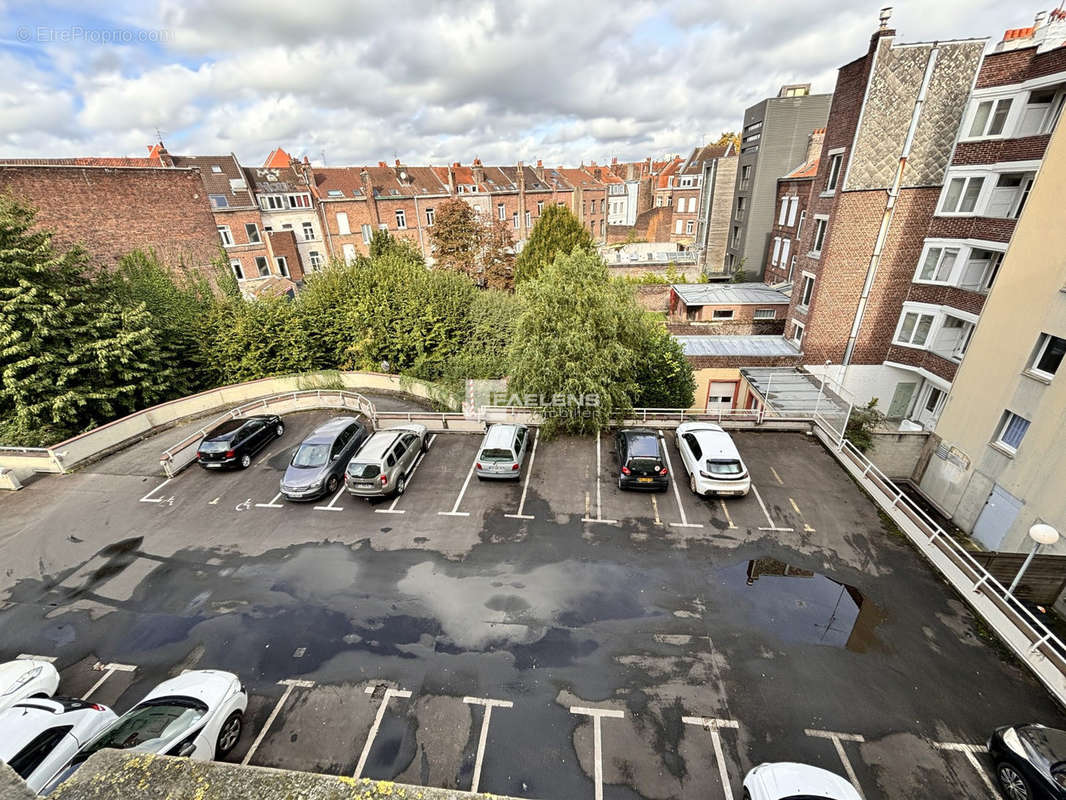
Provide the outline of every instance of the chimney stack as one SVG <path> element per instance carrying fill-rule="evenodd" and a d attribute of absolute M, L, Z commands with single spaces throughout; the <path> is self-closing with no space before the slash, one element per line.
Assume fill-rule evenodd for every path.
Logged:
<path fill-rule="evenodd" d="M 381 168 L 387 168 L 387 163 L 383 161 L 379 161 L 378 163 L 378 167 Z"/>
<path fill-rule="evenodd" d="M 889 20 L 890 20 L 892 14 L 893 8 L 889 6 L 890 7 L 884 7 L 880 10 L 879 17 L 879 28 L 883 30 L 887 29 Z"/>
<path fill-rule="evenodd" d="M 540 181 L 544 181 L 544 169 L 542 161 L 538 159 L 536 163 L 535 172 L 536 176 Z"/>
<path fill-rule="evenodd" d="M 472 173 L 474 182 L 479 185 L 484 183 L 485 175 L 482 163 L 476 156 L 472 163 Z"/>
<path fill-rule="evenodd" d="M 1047 15 L 1045 11 L 1039 11 L 1036 15 L 1034 21 L 1034 29 L 1042 27 L 1045 24 Z"/>

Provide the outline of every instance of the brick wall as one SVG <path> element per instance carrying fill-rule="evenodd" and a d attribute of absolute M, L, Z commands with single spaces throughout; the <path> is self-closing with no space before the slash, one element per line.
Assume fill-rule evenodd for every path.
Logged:
<path fill-rule="evenodd" d="M 226 257 L 230 262 L 239 261 L 242 273 L 245 277 L 255 277 L 259 275 L 256 263 L 256 257 L 266 258 L 271 274 L 276 274 L 276 270 L 267 248 L 266 235 L 258 209 L 231 211 L 215 211 L 214 216 L 216 225 L 229 228 L 232 245 L 225 247 Z M 253 242 L 246 226 L 254 224 L 259 232 L 259 243 Z"/>
<path fill-rule="evenodd" d="M 645 309 L 650 311 L 663 312 L 667 311 L 669 302 L 670 292 L 670 287 L 664 283 L 659 285 L 647 285 L 637 286 L 635 294 L 638 303 Z"/>
<path fill-rule="evenodd" d="M 302 263 L 296 241 L 294 231 L 273 231 L 267 234 L 274 258 L 281 257 L 285 259 L 290 279 L 294 281 L 301 281 L 305 273 L 305 269 Z M 276 261 L 271 264 L 272 273 L 278 274 Z M 254 275 L 254 272 L 250 273 L 246 271 L 245 275 Z M 325 257 L 322 264 L 325 266 Z M 311 265 L 307 265 L 309 270 Z"/>
<path fill-rule="evenodd" d="M 957 143 L 952 162 L 952 166 L 993 164 L 1000 162 L 1039 160 L 1043 158 L 1050 138 L 1050 133 L 1011 139 L 997 139 Z"/>
<path fill-rule="evenodd" d="M 983 307 L 985 299 L 984 294 L 955 287 L 923 284 L 911 284 L 906 300 L 910 302 L 917 302 L 949 306 L 960 310 L 979 315 Z"/>
<path fill-rule="evenodd" d="M 772 284 L 788 280 L 789 263 L 794 255 L 798 266 L 799 260 L 800 241 L 798 237 L 813 223 L 805 218 L 811 201 L 812 178 L 791 180 L 781 178 L 778 183 L 774 209 L 773 222 L 770 233 L 771 244 L 768 250 L 763 270 L 764 282 Z M 794 222 L 791 226 L 778 224 L 782 199 L 796 195 L 798 202 Z M 773 238 L 779 238 L 790 241 L 789 256 L 776 265 L 772 264 L 773 254 Z M 801 217 L 804 217 L 803 226 L 800 226 Z"/>
<path fill-rule="evenodd" d="M 686 361 L 695 369 L 735 367 L 736 368 L 762 366 L 799 366 L 803 360 L 803 355 L 787 356 L 713 356 L 702 355 L 698 356 L 686 356 Z"/>
<path fill-rule="evenodd" d="M 710 323 L 729 322 L 750 325 L 755 322 L 754 313 L 756 309 L 774 308 L 776 320 L 784 320 L 788 310 L 788 304 L 783 303 L 762 305 L 740 304 L 707 305 L 687 307 L 682 303 L 678 303 L 676 308 L 671 315 L 671 320 L 692 322 L 696 321 Z M 732 319 L 716 321 L 713 317 L 715 311 L 732 311 Z M 690 318 L 688 312 L 695 312 L 695 316 Z"/>
<path fill-rule="evenodd" d="M 1037 54 L 1036 46 L 986 55 L 975 86 L 978 89 L 1012 84 L 1066 70 L 1066 49 L 1060 47 Z"/>
<path fill-rule="evenodd" d="M 779 318 L 772 320 L 744 320 L 701 322 L 697 323 L 672 321 L 666 323 L 668 331 L 674 335 L 783 335 L 785 326 L 785 319 L 783 315 Z"/>
<path fill-rule="evenodd" d="M 954 362 L 943 358 L 930 351 L 894 345 L 888 348 L 885 360 L 905 364 L 924 369 L 950 382 L 954 380 L 958 365 Z"/>
<path fill-rule="evenodd" d="M 167 168 L 99 168 L 52 166 L 1 166 L 0 171 L 0 191 L 7 191 L 37 207 L 37 225 L 55 231 L 55 243 L 63 248 L 77 242 L 84 246 L 96 264 L 110 268 L 125 254 L 134 249 L 153 249 L 169 267 L 208 272 L 210 263 L 219 256 L 221 245 L 215 221 L 198 171 Z"/>
<path fill-rule="evenodd" d="M 957 238 L 962 239 L 971 238 L 1008 243 L 1013 233 L 1016 223 L 1014 219 L 979 217 L 970 216 L 968 217 L 933 217 L 929 223 L 927 236 L 931 238 Z"/>

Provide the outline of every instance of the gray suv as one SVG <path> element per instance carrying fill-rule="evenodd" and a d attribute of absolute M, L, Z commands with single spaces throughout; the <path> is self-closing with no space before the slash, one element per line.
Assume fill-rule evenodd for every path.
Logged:
<path fill-rule="evenodd" d="M 409 476 L 420 454 L 425 451 L 427 439 L 426 426 L 418 424 L 409 424 L 375 432 L 369 437 L 351 460 L 345 472 L 345 483 L 350 494 L 368 498 L 402 494 L 405 490 Z"/>
<path fill-rule="evenodd" d="M 287 500 L 309 500 L 337 492 L 341 485 L 345 469 L 351 457 L 369 435 L 366 427 L 355 417 L 343 416 L 332 419 L 315 430 L 297 447 L 280 483 L 280 492 Z"/>

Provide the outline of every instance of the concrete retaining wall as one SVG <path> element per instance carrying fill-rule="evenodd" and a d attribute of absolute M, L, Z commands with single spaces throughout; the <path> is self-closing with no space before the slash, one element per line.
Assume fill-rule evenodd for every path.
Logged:
<path fill-rule="evenodd" d="M 929 435 L 928 431 L 897 431 L 895 432 L 873 432 L 872 437 L 874 444 L 865 454 L 885 475 L 893 479 L 911 479 L 921 458 Z"/>

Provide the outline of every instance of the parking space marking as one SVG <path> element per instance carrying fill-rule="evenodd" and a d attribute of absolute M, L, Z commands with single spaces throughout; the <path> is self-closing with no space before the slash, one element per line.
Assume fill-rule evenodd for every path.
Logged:
<path fill-rule="evenodd" d="M 294 688 L 312 688 L 316 682 L 308 680 L 285 679 L 278 681 L 278 685 L 284 685 L 286 688 L 257 735 L 241 762 L 241 766 L 247 766 L 263 740 L 266 734 L 276 719 L 281 709 L 291 694 Z"/>
<path fill-rule="evenodd" d="M 463 485 L 454 505 L 451 511 L 438 512 L 439 515 L 458 516 L 469 516 L 469 512 L 459 512 L 458 508 L 466 492 L 475 469 L 480 450 L 475 455 Z"/>
<path fill-rule="evenodd" d="M 624 718 L 624 711 L 612 709 L 601 709 L 573 706 L 569 709 L 571 714 L 590 716 L 593 722 L 594 750 L 594 772 L 595 800 L 602 800 L 603 796 L 602 736 L 601 731 L 601 721 L 603 717 L 616 718 Z"/>
<path fill-rule="evenodd" d="M 861 743 L 865 741 L 864 737 L 858 734 L 851 734 L 815 729 L 805 729 L 805 734 L 811 737 L 828 739 L 832 741 L 849 780 L 861 797 L 864 796 L 855 772 L 852 765 L 843 748 L 843 741 L 848 741 Z"/>
<path fill-rule="evenodd" d="M 815 532 L 815 529 L 807 523 L 803 514 L 800 510 L 795 500 L 791 497 L 789 497 L 789 501 L 794 511 L 800 518 L 803 523 L 803 528 L 804 532 Z"/>
<path fill-rule="evenodd" d="M 758 530 L 763 531 L 771 531 L 792 532 L 794 529 L 790 527 L 780 527 L 776 526 L 768 511 L 766 506 L 754 483 L 751 483 L 751 490 L 754 494 L 768 522 L 768 527 L 759 527 Z"/>
<path fill-rule="evenodd" d="M 976 758 L 977 753 L 987 753 L 987 747 L 967 743 L 947 742 L 932 742 L 933 746 L 940 750 L 947 751 L 962 752 L 976 771 L 992 797 L 999 797 L 995 787 L 985 769 Z"/>
<path fill-rule="evenodd" d="M 53 664 L 58 658 L 54 656 L 46 656 L 31 654 L 21 653 L 16 656 L 16 660 L 28 660 L 45 661 Z"/>
<path fill-rule="evenodd" d="M 704 727 L 711 733 L 712 741 L 724 795 L 726 800 L 734 800 L 723 751 L 719 731 L 722 728 L 739 729 L 738 721 L 726 719 L 694 717 L 690 716 L 682 716 L 682 723 Z"/>
<path fill-rule="evenodd" d="M 335 504 L 339 497 L 346 491 L 347 487 L 342 485 L 340 489 L 335 494 L 327 505 L 323 506 L 314 506 L 314 510 L 335 511 L 343 511 L 343 507 L 336 506 Z"/>
<path fill-rule="evenodd" d="M 411 698 L 411 692 L 406 690 L 398 690 L 386 687 L 383 698 L 380 704 L 374 721 L 369 732 L 353 776 L 356 780 L 360 778 L 365 767 L 366 762 L 391 697 L 406 698 Z M 369 694 L 374 690 L 369 687 Z"/>
<path fill-rule="evenodd" d="M 705 527 L 701 524 L 697 523 L 689 523 L 681 499 L 680 492 L 678 488 L 676 477 L 672 465 L 668 448 L 663 431 L 659 429 L 658 433 L 665 457 L 669 476 L 670 484 L 672 485 L 680 516 L 682 521 L 679 523 L 670 523 L 670 527 L 697 528 Z"/>
<path fill-rule="evenodd" d="M 164 503 L 168 498 L 153 498 L 151 497 L 174 479 L 168 478 L 161 483 L 140 499 L 139 502 L 150 503 Z"/>
<path fill-rule="evenodd" d="M 513 708 L 513 702 L 510 701 L 470 697 L 463 697 L 463 702 L 468 704 L 481 705 L 485 708 L 479 739 L 471 788 L 470 793 L 477 793 L 483 764 L 483 759 L 486 745 L 491 713 L 494 707 Z"/>
<path fill-rule="evenodd" d="M 535 517 L 531 515 L 525 515 L 523 512 L 533 468 L 537 445 L 539 438 L 539 427 L 535 431 L 533 446 L 532 446 L 529 463 L 527 467 L 527 474 L 520 501 L 520 505 L 516 514 L 505 514 L 504 516 L 508 518 L 525 519 L 534 519 Z"/>
<path fill-rule="evenodd" d="M 426 446 L 426 451 L 420 454 L 413 467 L 408 477 L 408 481 L 413 478 L 418 468 L 426 456 L 437 434 L 432 434 L 427 441 Z M 387 509 L 375 509 L 375 513 L 396 514 L 404 514 L 406 510 L 399 510 L 395 508 L 399 501 L 403 495 L 397 494 L 392 503 Z"/>
<path fill-rule="evenodd" d="M 271 500 L 269 503 L 254 503 L 255 507 L 260 508 L 284 508 L 283 504 L 277 503 L 278 500 L 283 494 L 279 491 Z"/>
<path fill-rule="evenodd" d="M 784 482 L 774 468 L 773 466 L 769 467 L 770 471 L 780 486 L 784 486 Z"/>
<path fill-rule="evenodd" d="M 727 521 L 728 525 L 728 529 L 735 529 L 738 527 L 734 524 L 725 502 L 724 499 L 719 499 L 720 506 Z"/>
<path fill-rule="evenodd" d="M 662 526 L 663 524 L 661 520 L 658 508 L 657 499 L 653 494 L 650 498 L 652 504 L 654 516 L 654 524 L 657 525 Z"/>
<path fill-rule="evenodd" d="M 597 522 L 607 524 L 618 524 L 618 520 L 608 519 L 604 519 L 602 515 L 601 472 L 602 464 L 600 446 L 600 433 L 597 429 L 596 438 L 596 499 L 597 515 L 595 519 L 590 516 L 590 495 L 586 491 L 586 511 L 585 515 L 582 519 L 583 522 Z"/>
<path fill-rule="evenodd" d="M 81 698 L 83 701 L 88 700 L 91 695 L 109 678 L 117 671 L 128 672 L 132 672 L 136 670 L 136 666 L 117 663 L 109 663 L 105 664 L 98 662 L 91 669 L 105 672 Z"/>

